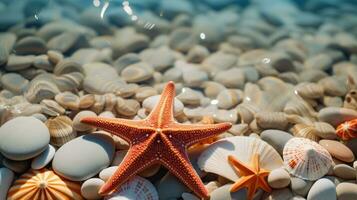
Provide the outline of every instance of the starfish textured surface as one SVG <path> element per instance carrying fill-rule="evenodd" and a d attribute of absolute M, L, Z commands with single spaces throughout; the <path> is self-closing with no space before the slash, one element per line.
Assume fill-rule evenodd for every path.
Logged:
<path fill-rule="evenodd" d="M 259 155 L 255 154 L 252 159 L 252 166 L 248 166 L 236 159 L 232 156 L 228 156 L 228 160 L 231 165 L 241 178 L 231 186 L 231 192 L 235 192 L 245 187 L 247 188 L 248 196 L 247 194 L 248 200 L 252 200 L 257 189 L 260 188 L 264 190 L 265 191 L 270 193 L 272 190 L 269 186 L 265 178 L 269 175 L 269 171 L 260 168 L 259 161 Z"/>
<path fill-rule="evenodd" d="M 116 118 L 109 118 L 91 117 L 83 118 L 81 122 L 95 126 L 118 136 L 129 142 L 130 148 L 127 154 L 115 173 L 111 177 L 100 190 L 100 194 L 105 195 L 109 194 L 114 191 L 119 186 L 139 172 L 153 165 L 158 163 L 163 165 L 197 195 L 202 198 L 208 198 L 208 193 L 204 185 L 189 161 L 186 151 L 187 147 L 205 139 L 218 135 L 231 127 L 231 123 L 209 124 L 180 124 L 175 121 L 173 115 L 173 105 L 175 94 L 175 87 L 174 83 L 170 81 L 165 87 L 158 103 L 145 120 L 132 120 Z"/>

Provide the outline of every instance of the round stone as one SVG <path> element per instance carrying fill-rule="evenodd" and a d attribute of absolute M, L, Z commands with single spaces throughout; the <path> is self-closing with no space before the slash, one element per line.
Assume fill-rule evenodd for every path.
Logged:
<path fill-rule="evenodd" d="M 117 166 L 112 166 L 107 168 L 106 168 L 102 170 L 99 174 L 100 179 L 104 180 L 102 181 L 107 181 L 114 173 L 118 168 Z"/>
<path fill-rule="evenodd" d="M 317 180 L 313 185 L 310 190 L 307 197 L 307 200 L 336 200 L 336 188 L 334 184 L 331 180 L 324 178 Z"/>
<path fill-rule="evenodd" d="M 323 139 L 325 140 L 320 140 L 319 143 L 322 146 L 331 154 L 331 156 L 339 160 L 346 162 L 353 162 L 355 157 L 354 156 L 352 151 L 347 147 L 343 144 L 337 141 L 333 140 L 327 140 Z"/>
<path fill-rule="evenodd" d="M 8 159 L 4 159 L 3 161 L 3 165 L 9 169 L 16 173 L 21 174 L 27 171 L 30 167 L 31 160 L 29 160 L 17 161 Z"/>
<path fill-rule="evenodd" d="M 349 180 L 356 179 L 356 170 L 352 167 L 348 165 L 344 164 L 338 164 L 334 166 L 333 171 L 335 176 L 345 179 Z"/>
<path fill-rule="evenodd" d="M 82 181 L 90 178 L 96 175 L 103 169 L 109 166 L 113 157 L 115 148 L 113 139 L 110 136 L 102 134 L 97 134 L 93 133 L 88 135 L 81 136 L 65 144 L 60 148 L 59 148 L 54 157 L 52 164 L 54 171 L 58 174 L 70 180 L 77 181 Z"/>
<path fill-rule="evenodd" d="M 1 184 L 0 191 L 0 199 L 6 199 L 7 194 L 8 190 L 10 187 L 13 181 L 14 177 L 14 173 L 12 171 L 7 168 L 0 168 L 0 186 Z"/>
<path fill-rule="evenodd" d="M 300 195 L 304 197 L 306 197 L 309 191 L 313 184 L 313 183 L 314 182 L 310 181 L 295 177 L 291 177 L 291 190 L 296 194 Z"/>
<path fill-rule="evenodd" d="M 327 122 L 328 123 L 335 127 L 344 122 L 347 121 L 357 118 L 357 111 L 350 109 L 346 108 L 332 107 L 325 107 L 319 111 L 318 116 L 319 121 Z"/>
<path fill-rule="evenodd" d="M 8 73 L 1 76 L 1 83 L 3 88 L 8 90 L 16 94 L 21 94 L 26 90 L 29 83 L 29 81 L 21 76 L 20 74 L 14 73 Z"/>
<path fill-rule="evenodd" d="M 292 135 L 286 132 L 278 130 L 272 129 L 268 130 L 266 130 L 261 133 L 261 139 L 265 141 L 271 145 L 282 155 L 285 144 L 293 137 Z"/>
<path fill-rule="evenodd" d="M 145 99 L 142 104 L 145 109 L 149 112 L 151 112 L 159 101 L 160 97 L 160 95 L 153 95 L 155 96 L 151 96 Z M 174 103 L 174 115 L 176 116 L 182 113 L 184 108 L 184 106 L 182 102 L 179 99 L 175 98 Z"/>
<path fill-rule="evenodd" d="M 273 188 L 278 189 L 286 187 L 290 184 L 290 176 L 288 172 L 284 169 L 283 168 L 279 168 L 272 171 L 271 171 L 268 177 L 268 184 Z"/>
<path fill-rule="evenodd" d="M 345 182 L 338 184 L 336 189 L 337 195 L 338 200 L 353 200 L 357 199 L 357 184 Z"/>
<path fill-rule="evenodd" d="M 39 169 L 44 168 L 47 164 L 51 162 L 55 154 L 55 148 L 51 145 L 49 144 L 45 151 L 44 151 L 39 155 L 32 160 L 31 164 L 31 168 L 34 169 Z"/>
<path fill-rule="evenodd" d="M 46 149 L 48 145 L 50 140 L 50 136 L 49 131 L 45 124 L 36 118 L 34 117 L 18 117 L 8 121 L 1 126 L 0 131 L 0 152 L 6 157 L 13 160 L 26 160 L 34 157 L 42 153 Z"/>
<path fill-rule="evenodd" d="M 81 194 L 84 198 L 92 200 L 102 199 L 101 195 L 98 194 L 100 189 L 104 184 L 104 181 L 98 178 L 92 178 L 87 180 L 82 184 L 81 189 Z"/>
<path fill-rule="evenodd" d="M 232 184 L 228 184 L 223 186 L 222 186 L 214 190 L 210 193 L 210 199 L 213 200 L 223 200 L 223 199 L 227 200 L 242 199 L 246 199 L 247 192 L 245 191 L 247 190 L 239 190 L 236 192 L 231 193 L 230 190 L 230 189 L 232 186 Z"/>
<path fill-rule="evenodd" d="M 85 110 L 76 114 L 76 115 L 73 119 L 73 128 L 78 131 L 88 131 L 94 129 L 93 126 L 85 124 L 81 122 L 80 122 L 82 118 L 87 117 L 97 117 L 97 114 L 92 111 L 86 110 Z"/>

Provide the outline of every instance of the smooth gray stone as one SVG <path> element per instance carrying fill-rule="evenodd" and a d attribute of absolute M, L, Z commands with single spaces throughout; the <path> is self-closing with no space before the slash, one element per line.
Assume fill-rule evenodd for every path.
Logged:
<path fill-rule="evenodd" d="M 36 118 L 34 117 L 18 117 L 8 121 L 1 126 L 0 131 L 0 152 L 6 157 L 13 160 L 19 160 L 17 161 L 26 160 L 32 158 L 38 155 L 44 151 L 49 143 L 50 139 L 49 131 L 45 124 Z"/>
<path fill-rule="evenodd" d="M 291 177 L 291 184 L 290 186 L 292 191 L 295 193 L 304 197 L 306 197 L 308 193 L 314 182 L 295 177 Z"/>
<path fill-rule="evenodd" d="M 53 169 L 56 173 L 70 180 L 77 181 L 81 181 L 86 180 L 94 176 L 104 169 L 109 166 L 112 160 L 115 151 L 115 147 L 113 139 L 109 136 L 102 134 L 89 134 L 87 135 L 81 136 L 65 144 L 60 148 L 56 151 L 52 164 Z"/>
<path fill-rule="evenodd" d="M 353 200 L 357 199 L 357 184 L 345 182 L 340 184 L 339 184 L 336 189 L 337 191 L 337 196 L 339 200 Z"/>
<path fill-rule="evenodd" d="M 284 131 L 272 129 L 270 129 L 262 132 L 260 136 L 261 136 L 261 139 L 265 141 L 271 145 L 282 155 L 285 144 L 291 139 L 294 137 L 290 134 Z"/>
<path fill-rule="evenodd" d="M 310 190 L 307 197 L 307 200 L 335 200 L 337 199 L 336 194 L 336 188 L 334 183 L 328 179 L 324 178 L 317 180 L 313 185 Z"/>
<path fill-rule="evenodd" d="M 7 195 L 8 190 L 10 187 L 14 178 L 14 173 L 10 170 L 7 168 L 0 168 L 0 200 L 5 200 Z"/>
<path fill-rule="evenodd" d="M 53 158 L 55 154 L 55 148 L 51 145 L 49 144 L 45 151 L 43 152 L 38 156 L 32 160 L 31 164 L 31 168 L 34 169 L 39 169 L 43 168 L 52 161 Z"/>
<path fill-rule="evenodd" d="M 12 160 L 8 159 L 4 159 L 3 161 L 3 165 L 8 168 L 12 170 L 12 171 L 16 173 L 21 174 L 27 171 L 30 167 L 31 160 L 17 161 Z"/>
<path fill-rule="evenodd" d="M 242 189 L 232 193 L 230 191 L 232 184 L 227 184 L 225 185 L 220 187 L 212 191 L 210 195 L 210 200 L 235 200 L 246 199 L 247 191 L 246 189 Z M 259 194 L 256 194 L 255 197 L 260 196 Z"/>
<path fill-rule="evenodd" d="M 346 108 L 332 107 L 327 107 L 322 109 L 321 109 L 318 114 L 318 117 L 319 121 L 327 122 L 328 123 L 335 127 L 344 122 L 347 121 L 357 118 L 357 111 L 350 109 Z"/>
<path fill-rule="evenodd" d="M 179 180 L 176 177 L 169 173 L 167 173 L 159 182 L 157 185 L 157 190 L 159 197 L 160 200 L 163 199 L 161 200 L 175 199 L 180 198 L 183 192 L 189 192 L 189 189 Z"/>
<path fill-rule="evenodd" d="M 7 73 L 2 76 L 1 77 L 1 81 L 3 88 L 8 90 L 16 94 L 21 94 L 27 89 L 29 82 L 29 81 L 17 73 Z"/>

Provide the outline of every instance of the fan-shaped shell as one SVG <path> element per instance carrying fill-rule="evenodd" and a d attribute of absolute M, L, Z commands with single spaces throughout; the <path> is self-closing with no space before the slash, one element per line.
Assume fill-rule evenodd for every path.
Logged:
<path fill-rule="evenodd" d="M 8 192 L 7 200 L 27 200 L 31 199 L 42 200 L 58 199 L 65 200 L 71 200 L 75 199 L 78 200 L 82 200 L 83 198 L 80 194 L 80 185 L 75 182 L 65 180 L 56 175 L 53 171 L 45 169 L 39 170 L 33 170 L 26 173 L 21 176 L 15 181 L 13 185 Z"/>
<path fill-rule="evenodd" d="M 155 188 L 151 182 L 145 179 L 138 176 L 135 176 L 135 177 L 131 179 L 122 185 L 121 186 L 117 191 L 109 196 L 106 197 L 105 200 L 128 200 L 126 199 L 135 200 L 159 200 L 158 194 Z"/>
<path fill-rule="evenodd" d="M 278 129 L 283 130 L 287 127 L 288 123 L 288 120 L 285 113 L 281 112 L 258 112 L 255 116 L 257 125 L 261 128 L 266 129 Z"/>
<path fill-rule="evenodd" d="M 228 156 L 233 155 L 242 162 L 250 165 L 254 154 L 259 154 L 260 164 L 262 168 L 269 170 L 277 169 L 283 166 L 283 161 L 281 157 L 277 151 L 271 146 L 267 143 L 260 139 L 250 137 L 240 136 L 235 136 L 222 139 L 214 143 L 207 148 L 200 156 L 198 160 L 198 164 L 201 169 L 207 172 L 215 173 L 228 179 L 234 181 L 238 180 L 238 176 L 232 168 L 228 161 Z"/>
<path fill-rule="evenodd" d="M 70 92 L 67 91 L 65 92 L 60 93 L 55 96 L 55 100 L 62 106 L 67 109 L 74 110 L 78 110 L 79 108 L 79 106 L 80 100 L 78 96 Z"/>
<path fill-rule="evenodd" d="M 312 99 L 319 98 L 323 97 L 324 93 L 324 89 L 322 86 L 315 83 L 302 83 L 297 86 L 296 85 L 295 93 L 296 93 L 300 96 L 304 98 Z"/>
<path fill-rule="evenodd" d="M 355 119 L 343 123 L 338 126 L 336 130 L 336 134 L 343 140 L 349 140 L 353 138 L 357 138 L 357 119 Z"/>
<path fill-rule="evenodd" d="M 332 160 L 331 156 L 328 151 L 317 143 L 311 140 L 303 138 L 291 138 L 286 144 L 283 151 L 284 164 L 285 168 L 289 171 L 289 173 L 300 178 L 308 180 L 316 180 L 320 178 L 326 174 L 329 170 L 332 164 Z"/>
<path fill-rule="evenodd" d="M 303 124 L 295 124 L 291 130 L 291 132 L 295 135 L 293 136 L 307 138 L 314 141 L 319 141 L 320 138 L 316 135 L 316 130 L 315 126 L 311 125 Z"/>
<path fill-rule="evenodd" d="M 52 119 L 48 119 L 45 123 L 49 130 L 51 138 L 50 137 L 51 144 L 55 145 L 56 146 L 61 146 L 71 140 L 75 138 L 77 134 L 72 125 L 72 121 L 69 117 L 65 116 L 59 116 Z"/>
<path fill-rule="evenodd" d="M 45 73 L 43 77 L 41 74 L 39 78 L 37 77 L 30 82 L 27 92 L 26 91 L 24 95 L 29 102 L 35 103 L 39 103 L 41 100 L 46 99 L 52 99 L 55 95 L 59 93 L 60 91 L 56 85 L 51 77 L 47 77 Z"/>
<path fill-rule="evenodd" d="M 55 75 L 60 75 L 69 73 L 74 72 L 79 72 L 83 73 L 83 69 L 81 65 L 77 62 L 73 60 L 69 59 L 64 59 L 57 63 L 53 71 Z"/>

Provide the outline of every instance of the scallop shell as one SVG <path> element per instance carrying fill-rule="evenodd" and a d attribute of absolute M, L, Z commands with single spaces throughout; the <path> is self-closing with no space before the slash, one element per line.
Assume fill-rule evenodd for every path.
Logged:
<path fill-rule="evenodd" d="M 297 124 L 292 127 L 291 131 L 295 137 L 301 137 L 309 139 L 315 141 L 319 141 L 320 138 L 316 135 L 316 130 L 315 126 L 311 125 L 303 124 Z"/>
<path fill-rule="evenodd" d="M 67 109 L 73 110 L 77 110 L 79 109 L 79 105 L 80 101 L 78 96 L 72 93 L 67 91 L 68 92 L 63 92 L 58 94 L 55 96 L 55 100 L 62 106 Z"/>
<path fill-rule="evenodd" d="M 121 186 L 116 192 L 104 198 L 106 200 L 122 200 L 126 199 L 135 200 L 159 200 L 159 197 L 155 187 L 154 186 L 151 182 L 145 179 L 138 176 L 135 176 L 135 177 L 131 179 L 122 185 Z"/>
<path fill-rule="evenodd" d="M 26 91 L 24 95 L 29 102 L 35 103 L 39 103 L 41 100 L 46 99 L 53 99 L 56 94 L 60 93 L 60 91 L 57 86 L 56 83 L 55 85 L 52 78 L 47 76 L 47 74 L 43 74 L 38 76 L 30 82 L 27 92 Z"/>
<path fill-rule="evenodd" d="M 349 140 L 353 138 L 357 138 L 357 119 L 355 119 L 343 123 L 338 126 L 336 130 L 336 134 L 343 140 Z"/>
<path fill-rule="evenodd" d="M 55 101 L 53 100 L 47 99 L 43 99 L 45 100 L 42 100 L 40 104 L 44 106 L 48 109 L 56 113 L 56 115 L 60 114 L 64 114 L 66 110 L 60 105 Z M 45 114 L 47 114 L 46 112 Z"/>
<path fill-rule="evenodd" d="M 21 176 L 15 181 L 13 185 L 8 192 L 7 199 L 10 200 L 26 200 L 30 199 L 43 200 L 55 199 L 68 200 L 76 199 L 77 200 L 82 200 L 83 198 L 80 194 L 80 184 L 70 181 L 63 179 L 56 175 L 53 171 L 45 169 L 39 170 L 33 170 L 26 173 Z"/>
<path fill-rule="evenodd" d="M 257 125 L 261 128 L 266 129 L 274 129 L 285 130 L 288 125 L 288 120 L 285 113 L 281 112 L 260 112 L 255 115 Z"/>
<path fill-rule="evenodd" d="M 46 120 L 45 124 L 48 128 L 50 133 L 50 143 L 56 146 L 61 146 L 69 141 L 73 139 L 77 136 L 76 132 L 73 128 L 73 123 L 71 119 L 69 117 L 65 116 L 59 116 L 54 118 Z"/>
<path fill-rule="evenodd" d="M 271 146 L 267 143 L 260 139 L 250 137 L 240 136 L 235 136 L 222 139 L 216 142 L 211 145 L 202 153 L 198 159 L 198 165 L 203 171 L 214 173 L 224 177 L 232 181 L 236 181 L 238 178 L 238 176 L 232 168 L 228 161 L 228 156 L 233 155 L 243 162 L 249 165 L 254 154 L 259 154 L 261 168 L 263 168 L 271 171 L 271 170 L 279 168 L 283 166 L 283 161 L 281 157 L 277 151 Z"/>
<path fill-rule="evenodd" d="M 331 156 L 328 151 L 317 143 L 311 140 L 303 138 L 292 138 L 286 143 L 283 151 L 284 165 L 288 172 L 293 175 L 300 178 L 307 180 L 316 180 L 324 176 L 329 170 L 332 164 L 332 160 Z"/>
<path fill-rule="evenodd" d="M 56 64 L 56 65 L 53 72 L 56 75 L 60 75 L 69 73 L 74 72 L 78 72 L 83 73 L 83 69 L 81 65 L 77 62 L 71 59 L 64 59 L 60 61 Z"/>

